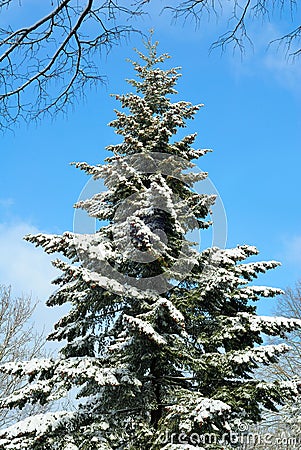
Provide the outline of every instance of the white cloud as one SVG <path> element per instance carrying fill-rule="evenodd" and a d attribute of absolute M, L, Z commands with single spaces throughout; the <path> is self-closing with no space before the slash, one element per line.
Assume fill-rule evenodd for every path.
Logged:
<path fill-rule="evenodd" d="M 32 299 L 39 302 L 33 316 L 33 321 L 37 329 L 41 331 L 44 330 L 47 334 L 52 329 L 53 325 L 63 314 L 67 312 L 68 307 L 58 308 L 50 308 L 46 307 L 45 303 L 50 294 L 57 288 L 50 281 L 57 277 L 60 272 L 52 266 L 51 261 L 57 256 L 46 254 L 41 248 L 37 248 L 32 244 L 23 240 L 23 237 L 27 234 L 35 234 L 41 231 L 35 227 L 25 222 L 11 222 L 9 223 L 0 223 L 0 284 L 12 285 L 12 294 L 16 296 L 23 295 L 31 295 Z"/>
<path fill-rule="evenodd" d="M 0 198 L 0 207 L 7 208 L 8 208 L 14 204 L 14 200 L 11 198 Z"/>
<path fill-rule="evenodd" d="M 50 282 L 56 276 L 58 272 L 51 264 L 51 257 L 44 253 L 42 249 L 37 248 L 33 245 L 23 240 L 24 235 L 31 233 L 37 233 L 40 231 L 35 227 L 24 222 L 14 223 L 0 224 L 0 282 L 3 284 L 11 284 L 14 292 L 17 294 L 32 294 L 33 298 L 38 298 L 42 299 L 48 296 L 52 289 Z"/>
<path fill-rule="evenodd" d="M 296 264 L 301 267 L 301 236 L 299 236 L 295 235 L 295 236 L 288 238 L 285 239 L 285 244 L 284 242 L 285 248 L 285 254 L 288 261 L 289 262 Z"/>
<path fill-rule="evenodd" d="M 277 54 L 271 54 L 267 55 L 263 62 L 268 71 L 275 77 L 278 83 L 297 94 L 301 93 L 300 85 L 301 73 L 301 68 L 300 64 L 296 61 L 292 61 L 287 59 L 284 54 L 280 55 L 278 51 Z"/>
<path fill-rule="evenodd" d="M 250 35 L 255 37 L 252 38 L 254 46 L 254 51 L 247 49 L 246 53 L 241 61 L 237 58 L 229 59 L 230 64 L 234 75 L 239 78 L 248 77 L 259 77 L 275 81 L 284 88 L 294 94 L 292 95 L 300 96 L 301 92 L 300 85 L 301 67 L 298 61 L 288 57 L 284 46 L 277 44 L 277 39 L 286 33 L 274 24 L 270 23 L 266 23 L 264 27 L 260 27 L 258 23 L 250 27 Z"/>

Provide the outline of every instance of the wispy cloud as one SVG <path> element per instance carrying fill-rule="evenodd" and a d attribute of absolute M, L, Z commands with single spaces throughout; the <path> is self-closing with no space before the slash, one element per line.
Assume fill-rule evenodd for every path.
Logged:
<path fill-rule="evenodd" d="M 282 87 L 299 97 L 301 93 L 300 81 L 301 73 L 301 67 L 298 60 L 294 60 L 289 57 L 284 47 L 278 44 L 277 41 L 285 32 L 272 23 L 266 23 L 264 27 L 259 27 L 258 23 L 251 26 L 253 48 L 246 49 L 246 54 L 240 59 L 236 57 L 227 59 L 234 75 L 239 78 L 249 77 L 251 78 L 260 76 L 263 80 L 266 79 L 277 82 Z"/>
<path fill-rule="evenodd" d="M 299 265 L 300 273 L 301 275 L 301 236 L 296 235 L 289 238 L 287 237 L 285 240 L 284 244 L 286 257 L 289 263 L 290 262 Z"/>
<path fill-rule="evenodd" d="M 40 232 L 37 228 L 25 222 L 16 222 L 12 223 L 0 223 L 0 284 L 11 285 L 12 289 L 12 294 L 16 296 L 23 295 L 31 295 L 33 302 L 39 302 L 33 316 L 33 322 L 38 330 L 44 330 L 47 334 L 52 329 L 53 325 L 63 313 L 67 312 L 68 307 L 62 308 L 50 308 L 46 307 L 45 302 L 49 296 L 56 288 L 50 282 L 60 273 L 52 266 L 51 261 L 55 257 L 52 255 L 48 255 L 41 249 L 23 240 L 24 235 L 29 234 L 34 234 Z M 48 346 L 53 350 L 52 346 Z"/>
<path fill-rule="evenodd" d="M 267 55 L 263 61 L 263 65 L 276 80 L 280 84 L 284 87 L 297 94 L 300 95 L 301 93 L 300 81 L 301 77 L 301 67 L 299 63 L 295 61 L 288 60 L 284 55 L 280 55 L 278 51 L 277 53 Z"/>
<path fill-rule="evenodd" d="M 43 250 L 35 247 L 31 244 L 23 240 L 24 235 L 39 232 L 37 228 L 24 222 L 17 223 L 0 223 L 0 283 L 5 284 L 10 284 L 16 294 L 32 294 L 33 298 L 45 299 L 53 289 L 51 285 L 51 281 L 58 273 L 55 268 L 51 265 L 51 257 L 43 252 Z"/>
<path fill-rule="evenodd" d="M 8 208 L 9 207 L 13 205 L 14 204 L 14 200 L 11 198 L 0 198 L 0 207 Z"/>

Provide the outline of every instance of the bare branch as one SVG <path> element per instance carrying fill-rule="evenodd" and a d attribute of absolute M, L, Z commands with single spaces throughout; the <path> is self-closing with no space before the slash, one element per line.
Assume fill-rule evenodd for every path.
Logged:
<path fill-rule="evenodd" d="M 171 6 L 167 6 L 163 9 L 171 11 L 175 20 L 183 19 L 185 23 L 190 17 L 194 21 L 197 28 L 204 15 L 210 18 L 212 14 L 220 18 L 224 17 L 228 23 L 230 29 L 224 33 L 212 44 L 211 49 L 221 47 L 223 51 L 227 45 L 231 45 L 242 53 L 245 51 L 245 43 L 247 42 L 252 45 L 252 41 L 248 33 L 249 24 L 254 20 L 259 21 L 270 20 L 273 15 L 278 14 L 280 18 L 284 15 L 289 15 L 291 20 L 294 21 L 297 15 L 298 3 L 296 0 L 229 0 L 227 8 L 223 8 L 224 3 L 222 1 L 208 0 L 184 0 L 186 1 L 173 2 Z M 274 41 L 285 45 L 288 56 L 297 56 L 301 53 L 300 42 L 300 26 L 280 37 Z M 232 12 L 229 17 L 227 11 L 231 7 Z M 291 50 L 297 45 L 299 47 L 295 50 Z"/>
<path fill-rule="evenodd" d="M 298 26 L 298 27 L 287 34 L 278 39 L 272 41 L 271 43 L 278 43 L 278 46 L 284 46 L 286 55 L 290 57 L 294 58 L 300 55 L 301 55 L 301 26 Z"/>
<path fill-rule="evenodd" d="M 0 28 L 0 130 L 8 129 L 21 119 L 28 121 L 35 120 L 46 114 L 54 115 L 59 112 L 66 112 L 68 108 L 79 96 L 84 95 L 86 90 L 106 81 L 106 77 L 101 72 L 101 53 L 107 52 L 123 38 L 134 32 L 141 32 L 133 27 L 132 23 L 134 18 L 146 13 L 145 7 L 152 0 L 82 0 L 58 0 L 44 3 L 46 14 L 30 25 L 13 28 L 9 26 Z M 224 33 L 212 44 L 211 49 L 218 47 L 223 50 L 229 45 L 243 54 L 247 43 L 252 45 L 250 30 L 251 21 L 269 20 L 274 15 L 290 17 L 295 27 L 283 36 L 272 42 L 284 46 L 287 55 L 295 58 L 301 54 L 301 28 L 294 23 L 299 4 L 296 0 L 228 0 L 227 3 L 221 0 L 166 0 L 164 10 L 172 14 L 173 19 L 187 22 L 189 18 L 198 26 L 205 17 L 225 18 L 228 30 Z M 13 0 L 0 0 L 0 10 L 3 15 L 13 7 L 17 9 Z M 30 13 L 21 2 L 18 10 Z"/>
<path fill-rule="evenodd" d="M 99 55 L 103 48 L 106 52 L 124 36 L 136 30 L 130 25 L 116 25 L 116 18 L 123 15 L 123 23 L 127 18 L 142 14 L 138 5 L 127 7 L 111 0 L 101 2 L 97 0 L 88 0 L 84 3 L 73 0 L 63 0 L 57 2 L 57 6 L 43 17 L 31 25 L 14 30 L 9 29 L 0 29 L 0 115 L 2 119 L 0 129 L 10 127 L 21 118 L 27 120 L 36 119 L 46 113 L 54 114 L 65 109 L 78 95 L 83 94 L 86 86 L 91 87 L 100 82 L 105 82 L 105 77 L 99 73 Z M 4 6 L 2 1 L 0 8 Z M 5 5 L 9 5 L 9 0 Z"/>
<path fill-rule="evenodd" d="M 235 4 L 233 16 L 230 20 L 235 20 L 236 24 L 232 31 L 226 33 L 222 36 L 215 42 L 212 45 L 212 49 L 220 46 L 223 50 L 226 44 L 233 43 L 234 45 L 234 49 L 238 47 L 242 54 L 244 51 L 244 39 L 247 39 L 251 44 L 251 41 L 247 33 L 245 23 L 245 19 L 251 3 L 251 0 L 247 0 L 247 1 L 242 10 L 240 14 L 237 13 L 238 5 L 235 1 Z"/>
<path fill-rule="evenodd" d="M 283 436 L 298 438 L 300 443 L 301 435 L 300 421 L 301 413 L 301 397 L 300 395 L 295 398 L 293 402 L 286 405 L 276 413 L 267 412 L 262 423 L 256 428 L 252 430 L 262 435 L 268 432 L 283 438 Z M 300 380 L 301 364 L 301 330 L 297 329 L 289 334 L 284 342 L 291 347 L 290 351 L 281 357 L 277 363 L 265 368 L 259 375 L 265 379 L 284 381 L 290 381 L 292 378 Z M 284 295 L 280 298 L 277 309 L 276 314 L 286 317 L 301 319 L 301 281 L 299 281 L 293 289 L 287 289 Z M 256 445 L 247 447 L 248 450 L 254 449 L 259 450 L 275 450 L 275 442 L 267 443 L 263 446 Z M 289 442 L 287 448 L 291 448 Z"/>
<path fill-rule="evenodd" d="M 11 288 L 0 285 L 0 363 L 2 363 L 25 360 L 41 356 L 45 356 L 43 350 L 45 339 L 42 334 L 36 332 L 33 325 L 30 321 L 36 305 L 31 300 L 30 296 L 13 297 L 11 294 Z M 18 377 L 1 374 L 0 379 L 0 397 L 6 397 L 17 390 L 25 382 Z M 0 427 L 7 426 L 12 423 L 15 419 L 20 418 L 20 414 L 24 417 L 33 411 L 31 407 L 21 413 L 18 411 L 6 409 L 1 409 L 0 418 Z M 39 406 L 34 409 L 39 412 L 42 408 Z"/>

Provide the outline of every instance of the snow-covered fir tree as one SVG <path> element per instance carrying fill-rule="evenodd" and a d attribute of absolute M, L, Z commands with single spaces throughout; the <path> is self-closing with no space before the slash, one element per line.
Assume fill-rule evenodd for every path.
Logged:
<path fill-rule="evenodd" d="M 139 53 L 141 63 L 133 62 L 138 78 L 129 82 L 138 92 L 115 96 L 123 108 L 111 125 L 122 138 L 122 143 L 107 147 L 113 154 L 104 165 L 75 164 L 95 179 L 104 179 L 107 190 L 75 205 L 105 224 L 95 234 L 78 234 L 66 231 L 63 235 L 32 235 L 25 238 L 49 253 L 60 252 L 65 258 L 53 262 L 63 272 L 55 282 L 59 287 L 48 300 L 48 306 L 70 304 L 70 312 L 57 322 L 49 340 L 64 341 L 57 359 L 39 359 L 2 365 L 1 371 L 9 375 L 28 376 L 28 384 L 0 402 L 1 407 L 21 408 L 28 403 L 59 401 L 70 392 L 76 397 L 72 410 L 57 410 L 28 418 L 0 432 L 0 450 L 167 450 L 213 448 L 227 448 L 220 438 L 236 430 L 238 421 L 260 421 L 262 408 L 273 409 L 298 392 L 298 382 L 271 382 L 257 379 L 253 373 L 259 365 L 272 362 L 287 349 L 287 345 L 264 345 L 263 335 L 283 335 L 301 325 L 301 320 L 258 316 L 254 304 L 260 297 L 272 297 L 280 293 L 279 289 L 249 284 L 257 275 L 277 266 L 277 262 L 244 262 L 247 258 L 259 253 L 253 246 L 241 245 L 233 249 L 212 248 L 200 252 L 186 239 L 187 233 L 196 227 L 202 230 L 211 225 L 208 219 L 214 196 L 196 193 L 193 188 L 194 183 L 206 177 L 206 173 L 189 172 L 193 161 L 208 152 L 191 148 L 195 134 L 176 140 L 174 134 L 201 108 L 184 101 L 172 102 L 171 98 L 179 75 L 176 69 L 163 70 L 161 65 L 168 55 L 157 56 L 157 45 L 148 41 L 146 55 Z M 207 433 L 211 433 L 211 442 L 201 443 Z"/>

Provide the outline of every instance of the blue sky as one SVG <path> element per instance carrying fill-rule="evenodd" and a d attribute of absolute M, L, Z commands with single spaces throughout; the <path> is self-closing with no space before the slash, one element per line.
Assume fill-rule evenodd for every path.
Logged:
<path fill-rule="evenodd" d="M 196 103 L 205 103 L 195 120 L 188 123 L 188 132 L 198 131 L 197 146 L 215 150 L 200 160 L 199 167 L 208 172 L 224 203 L 228 222 L 228 247 L 246 243 L 257 246 L 260 251 L 259 259 L 275 259 L 282 262 L 282 267 L 259 279 L 259 283 L 282 287 L 292 286 L 301 276 L 301 223 L 300 200 L 301 185 L 300 122 L 300 61 L 293 63 L 286 61 L 282 52 L 274 48 L 267 51 L 266 42 L 281 33 L 284 18 L 262 26 L 251 24 L 255 51 L 250 48 L 244 58 L 229 51 L 222 55 L 218 50 L 208 55 L 208 48 L 221 27 L 213 21 L 203 23 L 201 28 L 195 29 L 193 24 L 174 24 L 164 15 L 159 16 L 153 8 L 149 16 L 135 24 L 144 30 L 155 29 L 155 38 L 160 41 L 160 50 L 171 55 L 168 65 L 181 66 L 183 75 L 178 84 L 179 98 Z M 136 58 L 132 47 L 142 48 L 141 36 L 134 36 L 122 43 L 102 59 L 102 72 L 108 76 L 108 84 L 86 94 L 86 100 L 74 105 L 66 117 L 62 115 L 53 120 L 46 120 L 36 125 L 24 125 L 1 137 L 0 246 L 0 283 L 11 283 L 15 292 L 31 293 L 43 303 L 52 289 L 49 281 L 56 275 L 48 256 L 21 239 L 24 234 L 38 231 L 57 233 L 73 229 L 73 206 L 87 180 L 85 175 L 69 165 L 70 161 L 86 161 L 99 164 L 108 155 L 104 148 L 116 139 L 113 130 L 106 125 L 114 116 L 113 109 L 119 106 L 108 94 L 127 92 L 131 89 L 124 80 L 133 76 L 132 66 L 124 60 Z M 263 300 L 259 308 L 260 313 L 272 313 L 276 305 L 275 301 Z M 48 312 L 41 306 L 38 311 L 40 324 L 48 323 Z"/>

